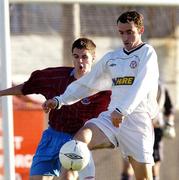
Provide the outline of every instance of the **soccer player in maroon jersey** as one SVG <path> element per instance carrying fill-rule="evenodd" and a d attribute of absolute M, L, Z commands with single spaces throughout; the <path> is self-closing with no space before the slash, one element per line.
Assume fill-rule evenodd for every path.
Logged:
<path fill-rule="evenodd" d="M 44 176 L 49 176 L 50 179 L 52 175 L 53 176 L 59 176 L 60 173 L 59 170 L 61 166 L 59 160 L 59 151 L 61 146 L 66 142 L 72 139 L 74 134 L 83 126 L 86 121 L 94 117 L 97 117 L 99 113 L 106 110 L 110 99 L 111 91 L 103 91 L 92 96 L 85 98 L 78 102 L 70 106 L 64 106 L 58 110 L 51 110 L 49 114 L 49 127 L 44 131 L 40 142 L 38 146 L 35 154 L 33 160 L 30 172 L 30 179 L 37 180 L 43 179 Z M 92 40 L 85 38 L 78 38 L 72 45 L 72 54 L 74 67 L 58 67 L 48 68 L 43 70 L 39 70 L 32 72 L 30 78 L 25 82 L 19 85 L 0 91 L 0 96 L 11 95 L 18 95 L 41 94 L 47 99 L 53 98 L 53 97 L 63 93 L 68 85 L 72 82 L 81 77 L 90 71 L 93 63 L 95 60 L 95 56 L 96 46 Z M 82 179 L 84 174 L 81 173 Z M 92 177 L 92 174 L 87 175 Z"/>

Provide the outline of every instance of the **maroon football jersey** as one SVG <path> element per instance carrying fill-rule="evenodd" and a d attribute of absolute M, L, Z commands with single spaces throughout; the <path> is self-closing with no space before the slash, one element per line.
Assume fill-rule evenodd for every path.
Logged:
<path fill-rule="evenodd" d="M 63 106 L 57 110 L 51 110 L 49 114 L 49 126 L 56 130 L 64 132 L 69 133 L 73 135 L 83 126 L 86 121 L 92 118 L 96 117 L 102 112 L 106 110 L 110 101 L 110 97 L 111 93 L 110 91 L 102 91 L 92 96 L 85 98 L 78 102 L 72 105 L 68 106 Z M 58 67 L 54 68 L 46 68 L 48 69 L 34 71 L 31 75 L 28 81 L 25 82 L 22 91 L 23 95 L 32 94 L 41 94 L 47 99 L 53 98 L 55 96 L 62 94 L 70 83 L 76 80 L 74 77 L 74 68 L 68 67 Z"/>

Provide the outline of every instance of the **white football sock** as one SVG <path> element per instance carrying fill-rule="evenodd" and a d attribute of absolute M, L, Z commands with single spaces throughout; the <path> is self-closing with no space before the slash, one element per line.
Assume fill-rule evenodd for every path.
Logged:
<path fill-rule="evenodd" d="M 95 165 L 92 154 L 90 151 L 90 159 L 88 164 L 83 170 L 79 171 L 79 180 L 85 180 L 85 178 L 89 180 L 94 180 L 95 178 Z"/>

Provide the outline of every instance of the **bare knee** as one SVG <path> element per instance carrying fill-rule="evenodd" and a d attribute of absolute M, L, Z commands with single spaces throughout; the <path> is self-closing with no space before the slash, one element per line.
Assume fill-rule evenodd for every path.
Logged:
<path fill-rule="evenodd" d="M 113 148 L 114 146 L 109 140 L 105 134 L 94 124 L 93 123 L 89 123 L 87 124 L 78 131 L 74 137 L 74 139 L 81 141 L 87 144 L 90 150 L 102 148 Z"/>
<path fill-rule="evenodd" d="M 74 139 L 81 141 L 87 144 L 89 144 L 90 143 L 92 138 L 93 132 L 92 133 L 93 129 L 89 126 L 90 127 L 87 126 L 82 127 L 79 131 L 78 131 L 74 137 Z"/>

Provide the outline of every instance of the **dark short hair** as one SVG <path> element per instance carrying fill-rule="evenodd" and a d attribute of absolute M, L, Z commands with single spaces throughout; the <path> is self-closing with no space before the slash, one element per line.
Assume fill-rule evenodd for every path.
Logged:
<path fill-rule="evenodd" d="M 141 14 L 136 11 L 128 11 L 123 13 L 118 17 L 117 21 L 117 25 L 120 21 L 120 23 L 127 23 L 134 22 L 134 23 L 139 30 L 143 27 L 144 23 L 143 22 L 144 19 L 142 14 Z"/>
<path fill-rule="evenodd" d="M 74 49 L 74 48 L 83 49 L 89 50 L 92 54 L 95 54 L 96 46 L 94 42 L 90 39 L 86 38 L 79 38 L 73 42 L 72 47 L 72 54 Z"/>

